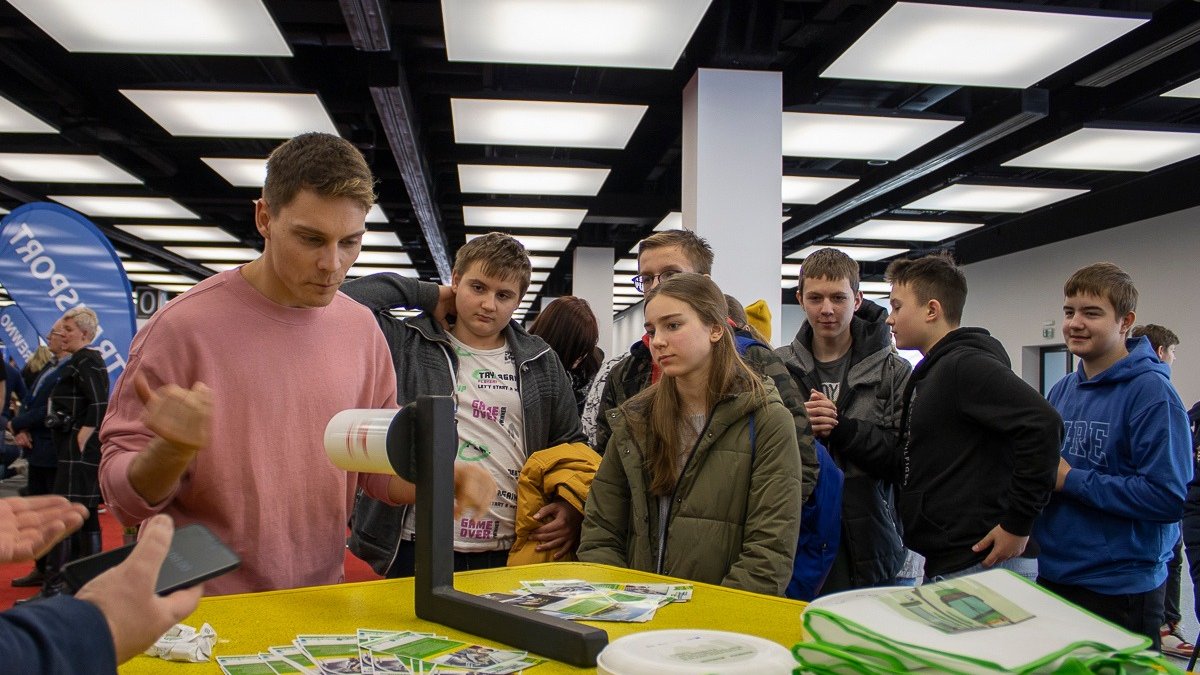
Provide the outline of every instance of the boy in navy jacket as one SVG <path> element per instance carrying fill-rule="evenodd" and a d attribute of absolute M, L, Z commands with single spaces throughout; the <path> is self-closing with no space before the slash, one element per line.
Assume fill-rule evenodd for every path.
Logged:
<path fill-rule="evenodd" d="M 1185 409 L 1169 380 L 1169 368 L 1157 358 L 1147 338 L 1125 339 L 1135 320 L 1137 292 L 1129 275 L 1112 263 L 1097 263 L 1078 270 L 1065 284 L 1063 333 L 1068 349 L 1081 360 L 1080 367 L 1053 387 L 1048 398 L 1064 419 L 1064 438 L 1054 495 L 1036 525 L 1034 535 L 1041 544 L 1039 583 L 1071 601 L 1134 632 L 1148 636 L 1158 650 L 1167 572 L 1166 565 L 1179 532 L 1187 482 L 1191 479 L 1190 434 Z"/>

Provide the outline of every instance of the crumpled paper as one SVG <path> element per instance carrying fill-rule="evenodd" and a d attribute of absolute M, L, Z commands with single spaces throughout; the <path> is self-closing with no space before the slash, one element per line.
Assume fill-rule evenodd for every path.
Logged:
<path fill-rule="evenodd" d="M 203 662 L 211 660 L 212 650 L 216 640 L 216 632 L 208 623 L 204 623 L 198 631 L 192 627 L 182 624 L 177 624 L 158 639 L 158 641 L 145 651 L 145 655 L 154 656 L 170 661 Z"/>

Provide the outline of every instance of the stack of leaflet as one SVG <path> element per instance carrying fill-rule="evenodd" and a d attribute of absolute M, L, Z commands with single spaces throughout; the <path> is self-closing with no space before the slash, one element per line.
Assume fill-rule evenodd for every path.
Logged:
<path fill-rule="evenodd" d="M 809 604 L 802 617 L 807 639 L 792 649 L 805 671 L 816 673 L 870 672 L 877 673 L 939 672 L 946 673 L 1077 673 L 1100 672 L 1123 673 L 1180 673 L 1159 655 L 1143 652 L 1151 643 L 1148 637 L 1133 634 L 1076 606 L 1009 571 L 994 570 L 913 588 L 873 588 L 828 595 Z"/>
<path fill-rule="evenodd" d="M 493 593 L 480 596 L 505 604 L 521 607 L 568 620 L 627 622 L 641 623 L 651 620 L 659 607 L 672 602 L 686 602 L 691 599 L 692 584 L 604 583 L 596 583 L 573 579 L 569 580 L 553 580 L 521 581 L 522 588 L 508 593 Z"/>
<path fill-rule="evenodd" d="M 500 649 L 462 642 L 433 634 L 406 631 L 359 629 L 356 635 L 299 635 L 291 645 L 271 647 L 267 652 L 250 655 L 217 657 L 218 664 L 225 675 L 280 675 L 294 673 L 305 675 L 390 675 L 394 674 L 433 675 L 504 675 L 520 672 L 544 662 L 541 658 L 529 656 L 527 652 Z"/>

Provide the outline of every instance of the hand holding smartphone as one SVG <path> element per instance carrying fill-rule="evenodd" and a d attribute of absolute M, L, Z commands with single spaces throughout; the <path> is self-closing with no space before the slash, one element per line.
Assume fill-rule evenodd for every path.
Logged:
<path fill-rule="evenodd" d="M 176 530 L 168 553 L 160 569 L 155 589 L 158 595 L 167 595 L 175 591 L 192 586 L 236 569 L 240 564 L 240 558 L 202 524 L 192 524 Z M 64 583 L 70 593 L 75 593 L 89 581 L 105 571 L 123 562 L 134 548 L 132 544 L 73 561 L 65 565 L 61 571 Z"/>

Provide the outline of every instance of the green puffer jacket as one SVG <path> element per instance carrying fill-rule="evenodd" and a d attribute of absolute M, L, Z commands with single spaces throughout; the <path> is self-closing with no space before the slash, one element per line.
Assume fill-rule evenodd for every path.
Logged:
<path fill-rule="evenodd" d="M 718 403 L 688 461 L 672 497 L 662 564 L 656 569 L 659 515 L 658 498 L 648 493 L 649 476 L 643 467 L 648 430 L 642 417 L 625 406 L 606 412 L 613 434 L 588 497 L 578 555 L 580 560 L 624 567 L 767 594 L 782 595 L 791 577 L 802 508 L 799 458 L 794 419 L 781 400 L 773 384 L 767 378 L 768 399 L 756 407 L 749 393 L 732 396 Z M 756 447 L 752 454 L 750 435 L 750 414 L 754 416 Z"/>
<path fill-rule="evenodd" d="M 783 403 L 793 415 L 801 462 L 802 497 L 807 500 L 815 488 L 819 467 L 810 424 L 804 403 L 808 395 L 801 392 L 781 358 L 765 345 L 754 343 L 749 345 L 741 355 L 744 363 L 753 371 L 772 380 Z M 594 450 L 604 455 L 612 432 L 609 426 L 610 412 L 651 385 L 652 373 L 652 357 L 648 346 L 641 340 L 631 346 L 629 353 L 608 372 L 596 413 Z M 737 331 L 735 335 L 748 336 L 745 332 Z"/>

